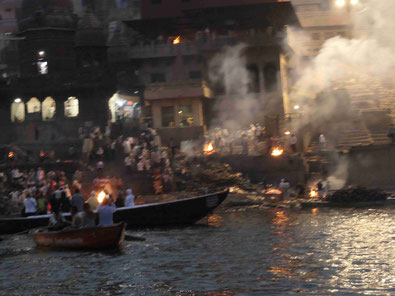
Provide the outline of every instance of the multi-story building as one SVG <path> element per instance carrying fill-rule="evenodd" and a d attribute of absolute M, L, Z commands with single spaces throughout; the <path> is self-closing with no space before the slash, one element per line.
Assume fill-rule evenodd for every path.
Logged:
<path fill-rule="evenodd" d="M 146 116 L 151 116 L 153 127 L 158 130 L 165 142 L 171 138 L 180 140 L 197 137 L 211 121 L 217 117 L 218 112 L 208 112 L 210 106 L 222 101 L 220 112 L 230 117 L 243 113 L 248 106 L 243 101 L 247 96 L 256 103 L 254 109 L 241 119 L 242 123 L 261 122 L 273 133 L 278 132 L 279 122 L 289 110 L 287 94 L 288 83 L 287 78 L 287 62 L 290 51 L 283 47 L 288 24 L 298 26 L 298 21 L 290 2 L 270 0 L 227 1 L 215 0 L 206 1 L 164 0 L 142 0 L 141 20 L 125 21 L 128 26 L 139 33 L 139 37 L 129 50 L 129 58 L 137 65 L 141 84 L 144 88 L 143 94 L 147 111 Z M 233 58 L 243 60 L 238 66 L 248 73 L 248 85 L 245 92 L 234 90 L 227 83 L 230 73 L 222 73 L 220 80 L 215 82 L 210 78 L 214 70 L 211 63 L 215 57 L 229 49 L 235 49 L 239 44 L 242 49 L 239 54 Z"/>
<path fill-rule="evenodd" d="M 18 57 L 17 44 L 19 39 L 14 34 L 17 30 L 17 13 L 20 7 L 22 0 L 2 0 L 0 3 L 0 75 L 3 77 L 7 77 L 15 75 L 19 73 L 18 64 Z"/>
<path fill-rule="evenodd" d="M 339 0 L 292 0 L 292 3 L 295 8 L 298 17 L 302 28 L 302 32 L 297 32 L 296 37 L 297 46 L 294 47 L 301 50 L 300 54 L 306 59 L 313 57 L 318 54 L 325 41 L 336 36 L 340 36 L 348 38 L 352 36 L 352 15 L 349 9 L 352 1 L 352 3 L 357 3 L 357 0 L 351 0 L 336 2 Z"/>

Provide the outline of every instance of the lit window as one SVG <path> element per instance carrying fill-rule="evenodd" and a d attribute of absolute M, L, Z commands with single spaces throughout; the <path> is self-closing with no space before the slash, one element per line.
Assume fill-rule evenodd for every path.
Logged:
<path fill-rule="evenodd" d="M 77 117 L 79 113 L 79 102 L 77 98 L 75 97 L 70 97 L 65 101 L 64 106 L 65 117 Z"/>
<path fill-rule="evenodd" d="M 37 62 L 38 70 L 39 74 L 48 74 L 48 65 L 47 61 L 39 61 Z"/>
<path fill-rule="evenodd" d="M 25 119 L 25 105 L 23 101 L 19 98 L 18 98 L 14 100 L 14 101 L 11 105 L 11 121 L 14 122 L 23 122 Z"/>
<path fill-rule="evenodd" d="M 26 104 L 27 108 L 27 113 L 37 113 L 41 112 L 41 103 L 36 97 L 32 97 Z"/>
<path fill-rule="evenodd" d="M 56 109 L 56 104 L 55 100 L 51 97 L 48 97 L 43 101 L 42 106 L 42 120 L 44 121 L 48 121 L 54 118 L 55 117 Z"/>
<path fill-rule="evenodd" d="M 193 124 L 193 110 L 192 105 L 183 105 L 179 106 L 178 114 L 179 120 L 179 125 L 185 127 L 194 125 Z"/>
<path fill-rule="evenodd" d="M 37 60 L 38 73 L 44 75 L 44 74 L 48 74 L 48 63 L 45 59 L 46 53 L 44 50 L 39 50 L 37 54 L 38 54 L 38 62 Z"/>

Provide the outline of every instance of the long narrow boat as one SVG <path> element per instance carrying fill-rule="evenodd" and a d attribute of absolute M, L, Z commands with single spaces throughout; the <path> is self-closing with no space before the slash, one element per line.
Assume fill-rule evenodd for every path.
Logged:
<path fill-rule="evenodd" d="M 93 249 L 97 250 L 106 249 L 113 249 L 118 247 L 123 242 L 125 233 L 126 223 L 119 223 L 114 225 L 105 227 L 94 227 L 78 229 L 69 229 L 57 231 L 45 231 L 41 232 L 37 231 L 32 233 L 33 238 L 37 246 L 42 247 L 58 248 L 77 249 Z"/>
<path fill-rule="evenodd" d="M 126 222 L 128 227 L 140 227 L 163 226 L 173 225 L 192 224 L 203 218 L 209 214 L 225 200 L 230 190 L 203 195 L 201 196 L 161 203 L 138 205 L 128 208 L 118 208 L 114 214 L 114 222 Z M 30 229 L 48 226 L 50 215 L 39 215 L 37 216 L 8 218 L 0 219 L 0 234 L 9 234 L 21 232 Z M 70 214 L 64 214 L 65 218 L 70 220 Z"/>

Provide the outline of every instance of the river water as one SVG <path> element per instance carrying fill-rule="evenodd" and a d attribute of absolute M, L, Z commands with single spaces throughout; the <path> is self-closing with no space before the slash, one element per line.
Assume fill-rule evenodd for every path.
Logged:
<path fill-rule="evenodd" d="M 29 236 L 19 236 L 7 239 L 0 243 L 0 295 L 194 295 L 395 295 L 395 208 L 365 209 L 317 209 L 303 210 L 249 208 L 241 210 L 221 211 L 209 217 L 208 223 L 182 228 L 142 230 L 132 233 L 146 238 L 144 242 L 125 241 L 118 252 L 71 252 L 36 249 Z"/>

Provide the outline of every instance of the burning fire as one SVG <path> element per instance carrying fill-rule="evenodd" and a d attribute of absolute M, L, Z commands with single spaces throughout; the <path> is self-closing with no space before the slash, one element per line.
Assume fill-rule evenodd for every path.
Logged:
<path fill-rule="evenodd" d="M 267 189 L 266 194 L 270 194 L 281 195 L 282 193 L 282 191 L 278 189 L 273 188 L 268 190 Z"/>
<path fill-rule="evenodd" d="M 310 191 L 309 196 L 311 198 L 318 198 L 319 194 L 318 196 L 318 191 L 312 188 Z"/>
<path fill-rule="evenodd" d="M 102 191 L 98 194 L 97 199 L 100 204 L 101 204 L 104 199 L 106 196 L 105 192 L 103 191 Z"/>
<path fill-rule="evenodd" d="M 290 135 L 292 133 L 290 131 L 286 131 L 285 130 L 284 135 Z"/>
<path fill-rule="evenodd" d="M 8 158 L 13 158 L 14 156 L 14 152 L 12 151 L 10 151 L 8 155 Z"/>
<path fill-rule="evenodd" d="M 213 146 L 211 142 L 209 144 L 205 144 L 204 147 L 204 154 L 206 155 L 210 155 L 214 153 L 215 151 Z"/>
<path fill-rule="evenodd" d="M 173 44 L 179 44 L 181 42 L 181 38 L 182 37 L 178 36 L 173 40 Z"/>
<path fill-rule="evenodd" d="M 277 156 L 281 156 L 283 153 L 284 152 L 282 148 L 278 147 L 275 147 L 272 151 L 271 155 L 277 157 Z"/>

